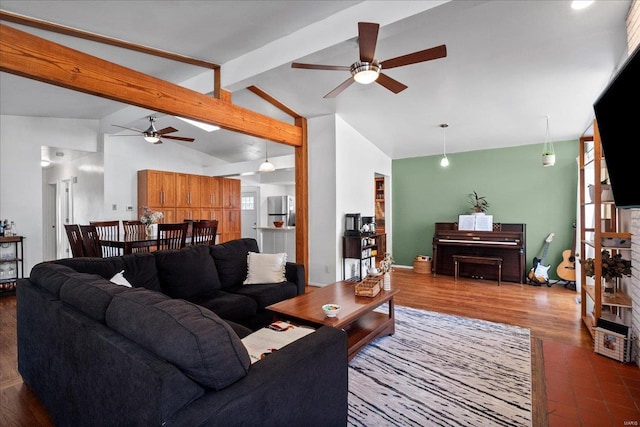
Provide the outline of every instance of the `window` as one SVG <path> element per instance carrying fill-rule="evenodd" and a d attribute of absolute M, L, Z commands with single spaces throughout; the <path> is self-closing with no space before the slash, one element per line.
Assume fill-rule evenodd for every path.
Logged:
<path fill-rule="evenodd" d="M 255 208 L 255 197 L 253 196 L 242 196 L 241 205 L 241 209 L 244 210 L 254 210 Z"/>

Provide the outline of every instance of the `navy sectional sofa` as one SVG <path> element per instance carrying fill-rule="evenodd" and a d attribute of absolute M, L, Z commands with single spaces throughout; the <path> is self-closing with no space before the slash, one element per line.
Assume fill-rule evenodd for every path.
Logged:
<path fill-rule="evenodd" d="M 328 327 L 322 327 L 252 365 L 241 339 L 272 320 L 265 306 L 304 293 L 304 268 L 299 264 L 287 263 L 285 283 L 242 285 L 247 273 L 247 254 L 258 250 L 254 239 L 241 239 L 215 246 L 196 246 L 174 251 L 162 251 L 108 258 L 75 258 L 41 263 L 33 267 L 29 279 L 20 279 L 16 290 L 17 302 L 18 368 L 24 382 L 36 393 L 58 426 L 344 426 L 347 414 L 347 339 L 344 331 Z M 114 284 L 108 280 L 122 270 L 131 287 Z"/>

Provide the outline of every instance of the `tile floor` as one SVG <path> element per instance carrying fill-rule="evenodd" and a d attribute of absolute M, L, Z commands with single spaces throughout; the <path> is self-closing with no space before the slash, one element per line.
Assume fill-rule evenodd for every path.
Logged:
<path fill-rule="evenodd" d="M 640 368 L 634 364 L 624 364 L 596 353 L 591 350 L 572 346 L 552 341 L 544 341 L 543 346 L 549 427 L 607 427 L 640 426 Z"/>

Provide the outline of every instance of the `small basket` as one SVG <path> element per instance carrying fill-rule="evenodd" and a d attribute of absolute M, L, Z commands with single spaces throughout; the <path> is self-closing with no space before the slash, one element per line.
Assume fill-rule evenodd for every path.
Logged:
<path fill-rule="evenodd" d="M 378 276 L 368 276 L 364 279 L 356 284 L 355 289 L 355 295 L 358 296 L 370 297 L 374 297 L 380 292 L 382 288 L 383 276 L 382 275 Z"/>
<path fill-rule="evenodd" d="M 432 267 L 432 263 L 430 259 L 425 259 L 424 260 L 422 256 L 417 256 L 414 260 L 413 265 L 413 269 L 415 273 L 422 274 L 430 274 L 431 272 Z"/>
<path fill-rule="evenodd" d="M 595 328 L 596 336 L 595 334 L 594 352 L 608 357 L 624 363 L 627 363 L 631 361 L 631 354 L 632 348 L 631 341 L 623 335 L 603 328 L 598 327 Z"/>

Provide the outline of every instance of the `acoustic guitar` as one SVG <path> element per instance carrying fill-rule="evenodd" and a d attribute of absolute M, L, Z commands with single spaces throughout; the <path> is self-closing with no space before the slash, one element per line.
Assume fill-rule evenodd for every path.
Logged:
<path fill-rule="evenodd" d="M 550 287 L 549 280 L 548 271 L 551 267 L 551 265 L 546 266 L 544 265 L 547 252 L 550 244 L 554 237 L 554 233 L 550 233 L 545 240 L 545 244 L 544 244 L 540 258 L 534 256 L 533 262 L 533 266 L 528 274 L 528 278 L 535 286 L 539 286 L 543 283 Z"/>
<path fill-rule="evenodd" d="M 558 276 L 563 280 L 569 282 L 575 282 L 576 280 L 575 257 L 576 239 L 575 229 L 577 224 L 573 223 L 573 238 L 572 249 L 567 249 L 562 252 L 563 261 L 558 265 L 556 272 Z"/>

